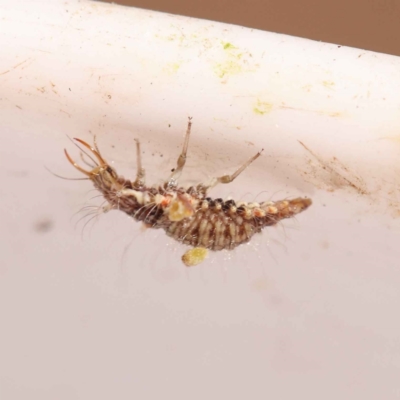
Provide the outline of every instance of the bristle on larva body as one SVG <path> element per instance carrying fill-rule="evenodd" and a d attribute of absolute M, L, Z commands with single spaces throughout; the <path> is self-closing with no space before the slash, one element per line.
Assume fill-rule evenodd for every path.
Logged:
<path fill-rule="evenodd" d="M 178 159 L 176 167 L 168 180 L 162 186 L 145 186 L 145 171 L 141 163 L 140 142 L 136 140 L 137 166 L 137 173 L 135 181 L 127 180 L 120 176 L 116 172 L 102 157 L 95 142 L 94 147 L 80 139 L 74 139 L 92 153 L 90 155 L 81 149 L 95 164 L 91 170 L 85 170 L 74 161 L 65 149 L 66 157 L 73 166 L 93 181 L 94 185 L 103 195 L 108 204 L 107 209 L 117 209 L 124 212 L 137 221 L 143 222 L 146 226 L 156 229 L 163 229 L 167 235 L 178 241 L 197 249 L 205 249 L 217 251 L 226 249 L 230 250 L 250 240 L 254 234 L 261 232 L 264 227 L 275 225 L 281 220 L 292 217 L 308 208 L 312 202 L 307 198 L 298 198 L 291 200 L 271 201 L 259 203 L 237 203 L 232 200 L 212 199 L 207 196 L 208 191 L 218 183 L 225 184 L 231 182 L 255 160 L 260 156 L 261 151 L 246 162 L 231 175 L 225 175 L 214 179 L 212 184 L 208 185 L 202 184 L 188 188 L 179 187 L 176 178 L 182 171 L 185 164 L 189 140 L 191 124 L 190 118 L 182 151 Z M 195 257 L 189 251 L 186 257 L 187 265 L 194 265 L 206 257 Z"/>

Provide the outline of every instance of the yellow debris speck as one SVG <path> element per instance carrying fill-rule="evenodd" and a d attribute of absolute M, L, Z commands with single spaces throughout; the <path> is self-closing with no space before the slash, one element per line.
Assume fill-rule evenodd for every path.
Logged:
<path fill-rule="evenodd" d="M 170 221 L 178 222 L 186 218 L 190 217 L 194 214 L 194 210 L 190 203 L 187 200 L 186 202 L 181 199 L 176 199 L 171 203 L 169 211 L 169 217 Z"/>
<path fill-rule="evenodd" d="M 204 248 L 193 248 L 189 250 L 182 256 L 182 260 L 185 265 L 189 267 L 190 266 L 195 266 L 199 264 L 204 261 L 208 254 L 208 250 Z"/>

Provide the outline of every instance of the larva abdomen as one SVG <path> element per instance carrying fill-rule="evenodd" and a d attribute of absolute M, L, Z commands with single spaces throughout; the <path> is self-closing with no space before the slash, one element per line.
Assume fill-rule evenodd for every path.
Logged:
<path fill-rule="evenodd" d="M 237 208 L 230 202 L 230 206 L 225 208 L 223 204 L 217 210 L 215 206 L 207 207 L 199 207 L 192 217 L 175 222 L 171 222 L 164 228 L 167 234 L 176 240 L 188 245 L 195 247 L 203 247 L 214 251 L 226 249 L 232 249 L 241 244 L 248 242 L 255 233 L 259 233 L 264 227 L 274 225 L 278 222 L 283 219 L 292 217 L 307 208 L 311 205 L 311 200 L 306 198 L 300 198 L 292 200 L 286 200 L 266 203 L 259 205 L 251 205 L 243 204 Z"/>

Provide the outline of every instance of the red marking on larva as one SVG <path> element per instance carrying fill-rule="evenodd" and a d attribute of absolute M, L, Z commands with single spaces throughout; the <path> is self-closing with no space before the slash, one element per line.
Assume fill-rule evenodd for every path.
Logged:
<path fill-rule="evenodd" d="M 186 162 L 191 126 L 191 117 L 188 124 L 182 151 L 178 159 L 176 167 L 167 181 L 161 186 L 145 186 L 145 172 L 141 162 L 140 142 L 136 139 L 137 167 L 137 172 L 135 181 L 128 180 L 119 175 L 103 158 L 95 142 L 93 147 L 80 139 L 74 139 L 88 149 L 92 154 L 85 153 L 94 164 L 86 163 L 91 166 L 92 170 L 86 170 L 78 165 L 65 150 L 66 157 L 74 167 L 93 181 L 94 185 L 103 195 L 108 204 L 107 209 L 117 209 L 124 212 L 133 218 L 154 229 L 162 229 L 170 236 L 176 240 L 196 248 L 213 250 L 232 249 L 250 240 L 255 233 L 259 233 L 265 227 L 277 224 L 280 220 L 292 217 L 308 208 L 312 202 L 307 198 L 297 198 L 292 200 L 270 201 L 258 203 L 237 203 L 232 200 L 212 199 L 207 196 L 208 191 L 218 183 L 226 184 L 231 182 L 238 176 L 254 161 L 260 156 L 261 151 L 246 162 L 231 175 L 226 175 L 216 178 L 208 185 L 202 183 L 188 188 L 179 187 L 176 177 L 181 173 Z"/>
<path fill-rule="evenodd" d="M 170 204 L 171 200 L 171 198 L 169 197 L 164 197 L 160 204 L 163 208 L 165 208 Z"/>

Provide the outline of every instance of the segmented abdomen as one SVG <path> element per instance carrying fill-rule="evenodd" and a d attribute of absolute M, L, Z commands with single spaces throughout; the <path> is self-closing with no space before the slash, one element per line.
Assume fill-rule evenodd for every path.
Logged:
<path fill-rule="evenodd" d="M 172 222 L 165 230 L 167 234 L 176 240 L 195 247 L 202 247 L 213 250 L 232 249 L 237 246 L 250 240 L 254 233 L 261 231 L 261 228 L 254 225 L 254 221 L 245 221 L 240 216 L 235 219 L 225 215 L 223 211 L 217 212 L 203 211 L 199 210 L 193 217 L 176 222 Z"/>
<path fill-rule="evenodd" d="M 255 206 L 251 205 L 227 208 L 221 207 L 217 210 L 211 206 L 209 209 L 199 208 L 192 217 L 176 222 L 171 221 L 164 228 L 167 234 L 176 240 L 194 247 L 204 247 L 211 250 L 233 249 L 239 245 L 248 242 L 255 233 L 259 233 L 264 227 L 274 225 L 282 219 L 291 217 L 307 208 L 311 203 L 310 199 L 303 198 L 291 200 L 267 203 Z"/>

